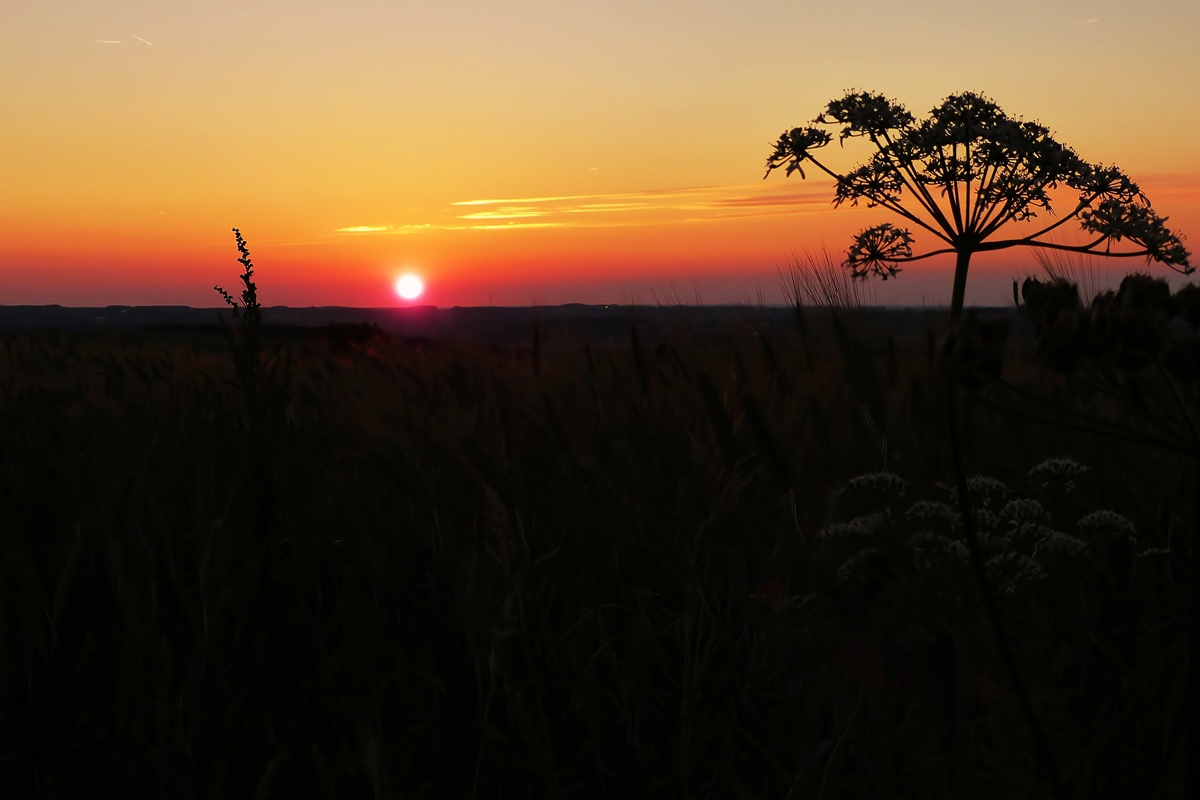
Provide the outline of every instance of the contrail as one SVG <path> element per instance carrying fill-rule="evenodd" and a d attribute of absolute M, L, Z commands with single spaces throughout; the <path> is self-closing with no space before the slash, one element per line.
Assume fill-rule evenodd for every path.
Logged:
<path fill-rule="evenodd" d="M 122 42 L 118 40 L 96 40 L 95 39 L 96 43 L 113 44 L 121 44 Z"/>
<path fill-rule="evenodd" d="M 143 38 L 138 36 L 131 33 L 130 35 L 134 38 L 154 48 L 154 44 Z"/>

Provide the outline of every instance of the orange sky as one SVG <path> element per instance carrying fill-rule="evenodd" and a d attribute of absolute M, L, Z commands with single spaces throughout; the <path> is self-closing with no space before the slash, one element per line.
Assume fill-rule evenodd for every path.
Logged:
<path fill-rule="evenodd" d="M 231 287 L 238 271 L 230 226 L 239 225 L 252 247 L 266 304 L 395 305 L 392 282 L 404 269 L 420 273 L 429 287 L 423 301 L 446 305 L 653 301 L 668 293 L 720 303 L 779 297 L 776 270 L 793 251 L 825 244 L 841 252 L 854 229 L 888 219 L 885 211 L 831 210 L 828 181 L 761 177 L 772 140 L 851 86 L 885 92 L 919 114 L 955 90 L 985 91 L 1011 113 L 1042 121 L 1086 159 L 1118 164 L 1136 178 L 1175 228 L 1200 241 L 1200 78 L 1200 3 L 1017 0 L 1002 5 L 954 2 L 662 2 L 259 2 L 108 2 L 0 1 L 0 303 L 175 303 L 215 306 L 214 282 Z M 875 292 L 884 303 L 946 302 L 950 288 L 946 264 L 914 265 Z M 1034 268 L 1028 255 L 1008 251 L 973 270 L 969 301 L 1001 303 L 1012 277 Z M 848 167 L 866 153 L 849 146 L 832 160 Z"/>

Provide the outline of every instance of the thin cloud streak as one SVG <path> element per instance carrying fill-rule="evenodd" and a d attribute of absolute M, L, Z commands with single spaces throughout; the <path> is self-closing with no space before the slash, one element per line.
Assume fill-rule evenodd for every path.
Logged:
<path fill-rule="evenodd" d="M 637 211 L 654 209 L 655 206 L 642 203 L 605 203 L 601 204 L 587 204 L 576 207 L 561 209 L 561 213 L 599 213 Z"/>
<path fill-rule="evenodd" d="M 828 191 L 819 187 L 798 190 L 790 187 L 752 185 L 754 186 L 698 187 L 589 195 L 525 198 L 514 198 L 508 201 L 490 200 L 459 201 L 451 205 L 460 206 L 498 205 L 494 211 L 484 211 L 461 215 L 460 219 L 491 219 L 578 214 L 601 215 L 610 213 L 631 216 L 639 214 L 669 215 L 673 212 L 714 212 L 707 215 L 713 219 L 731 218 L 725 211 L 737 209 L 762 209 L 764 215 L 774 213 L 773 209 L 796 209 L 803 206 L 828 205 Z M 669 218 L 660 218 L 660 224 L 673 221 Z M 753 216 L 752 212 L 737 216 Z"/>
<path fill-rule="evenodd" d="M 605 228 L 662 226 L 811 213 L 829 207 L 828 187 L 797 188 L 790 186 L 752 184 L 731 186 L 707 186 L 584 195 L 563 195 L 499 199 L 495 198 L 459 201 L 450 204 L 450 209 L 481 209 L 455 215 L 460 224 L 386 225 L 361 225 L 337 229 L 339 233 L 382 234 L 439 230 L 516 230 L 528 228 Z"/>
<path fill-rule="evenodd" d="M 472 230 L 512 230 L 534 228 L 552 228 L 565 227 L 564 223 L 512 223 L 492 225 L 478 225 L 468 226 Z"/>
<path fill-rule="evenodd" d="M 673 196 L 721 189 L 729 187 L 711 186 L 702 186 L 673 189 L 667 189 L 647 190 L 619 193 L 594 194 L 513 198 L 504 198 L 482 199 L 452 202 L 452 206 L 464 206 L 561 202 L 576 200 L 607 199 L 616 199 L 649 196 Z"/>
<path fill-rule="evenodd" d="M 409 234 L 440 227 L 427 223 L 423 224 L 391 225 L 362 225 L 345 227 L 336 229 L 337 233 L 363 234 L 372 233 Z"/>
<path fill-rule="evenodd" d="M 507 207 L 492 211 L 478 212 L 459 216 L 460 219 L 480 220 L 493 219 L 507 219 L 528 218 L 546 216 L 547 212 L 524 207 Z"/>
<path fill-rule="evenodd" d="M 155 45 L 147 40 L 143 38 L 131 33 L 130 35 L 134 38 L 140 41 L 149 46 L 154 47 Z"/>

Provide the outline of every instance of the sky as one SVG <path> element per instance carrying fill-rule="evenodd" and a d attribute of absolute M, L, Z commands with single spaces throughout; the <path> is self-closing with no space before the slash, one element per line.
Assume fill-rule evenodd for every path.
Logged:
<path fill-rule="evenodd" d="M 985 92 L 1011 114 L 1040 121 L 1087 160 L 1117 164 L 1137 180 L 1172 227 L 1200 243 L 1200 4 L 1194 0 L 810 1 L 738 0 L 315 2 L 0 0 L 0 303 L 218 305 L 213 284 L 233 288 L 239 272 L 231 227 L 238 226 L 251 246 L 264 305 L 399 305 L 393 284 L 402 273 L 419 274 L 426 288 L 418 302 L 442 306 L 585 302 L 778 302 L 780 270 L 796 255 L 827 248 L 839 260 L 855 230 L 892 219 L 884 210 L 833 208 L 830 180 L 762 174 L 774 140 L 852 88 L 884 93 L 921 115 L 951 92 Z M 897 280 L 871 287 L 879 303 L 942 304 L 949 300 L 951 264 L 933 260 L 909 266 Z M 967 301 L 990 306 L 1005 303 L 1013 279 L 1038 269 L 1028 252 L 1008 251 L 974 262 Z M 848 168 L 868 155 L 862 148 L 824 150 L 835 167 Z"/>

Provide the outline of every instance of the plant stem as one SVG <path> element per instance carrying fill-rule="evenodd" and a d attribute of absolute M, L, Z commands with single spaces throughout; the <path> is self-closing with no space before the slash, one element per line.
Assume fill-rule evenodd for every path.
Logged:
<path fill-rule="evenodd" d="M 848 722 L 827 761 L 823 773 L 818 795 L 818 800 L 822 800 L 826 783 L 830 769 L 857 716 L 863 695 L 865 683 L 860 685 L 860 688 L 854 709 Z"/>
<path fill-rule="evenodd" d="M 1025 687 L 1018 672 L 1016 664 L 1005 635 L 995 599 L 991 591 L 973 517 L 962 456 L 958 418 L 958 389 L 953 383 L 948 388 L 948 418 L 957 492 L 971 562 L 1000 655 L 1018 698 L 1018 702 L 1034 737 L 1035 756 L 1049 776 L 1054 795 L 1065 800 L 1067 795 L 1059 773 Z"/>
<path fill-rule="evenodd" d="M 959 249 L 957 253 L 950 314 L 952 323 L 961 317 L 964 305 L 966 284 L 971 254 L 971 250 Z"/>
<path fill-rule="evenodd" d="M 969 740 L 968 731 L 969 726 L 968 709 L 970 690 L 970 665 L 968 653 L 969 643 L 972 631 L 966 608 L 960 612 L 955 639 L 954 667 L 955 693 L 955 731 L 953 777 L 954 792 L 956 796 L 965 796 L 969 794 L 966 777 L 967 773 Z"/>
<path fill-rule="evenodd" d="M 1194 469 L 1191 570 L 1189 633 L 1189 663 L 1186 710 L 1190 717 L 1188 752 L 1192 753 L 1187 762 L 1184 798 L 1200 797 L 1200 737 L 1200 637 L 1197 630 L 1197 622 L 1200 618 L 1200 594 L 1196 585 L 1197 570 L 1200 566 L 1200 454 L 1194 458 Z"/>

